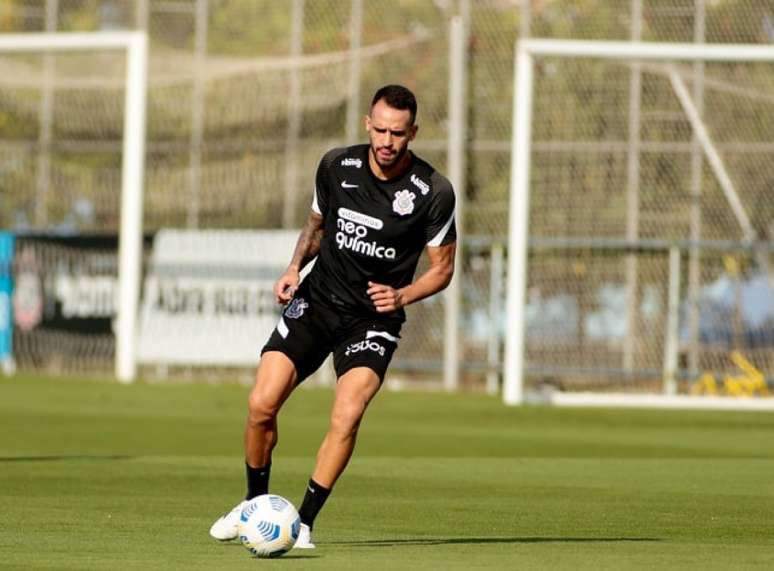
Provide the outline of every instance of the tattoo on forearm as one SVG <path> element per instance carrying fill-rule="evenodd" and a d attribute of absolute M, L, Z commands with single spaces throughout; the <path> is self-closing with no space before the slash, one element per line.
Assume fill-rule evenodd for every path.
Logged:
<path fill-rule="evenodd" d="M 308 259 L 307 261 L 313 258 L 319 253 L 321 241 L 323 236 L 323 232 L 322 228 L 317 228 L 311 235 L 308 249 L 307 254 Z"/>
<path fill-rule="evenodd" d="M 323 234 L 323 230 L 320 226 L 320 221 L 310 216 L 298 239 L 291 263 L 292 265 L 296 265 L 301 269 L 318 254 L 320 248 L 320 244 Z"/>

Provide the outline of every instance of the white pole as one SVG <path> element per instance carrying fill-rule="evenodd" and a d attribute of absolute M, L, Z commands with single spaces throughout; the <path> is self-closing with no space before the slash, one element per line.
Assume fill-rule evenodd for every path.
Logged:
<path fill-rule="evenodd" d="M 289 71 L 289 90 L 287 94 L 288 108 L 288 122 L 286 134 L 284 166 L 285 175 L 284 180 L 283 228 L 293 228 L 296 224 L 295 217 L 299 191 L 298 185 L 299 155 L 299 143 L 301 131 L 301 68 L 295 64 Z M 290 44 L 290 54 L 296 62 L 303 53 L 304 8 L 304 0 L 292 0 L 292 6 Z"/>
<path fill-rule="evenodd" d="M 701 249 L 695 245 L 689 248 L 688 275 L 688 313 L 687 317 L 688 337 L 688 371 L 691 376 L 697 375 L 699 369 L 698 354 L 698 341 L 700 314 L 698 302 L 701 284 Z M 702 237 L 702 208 L 701 201 L 702 191 L 703 157 L 701 147 L 697 137 L 693 134 L 691 144 L 690 215 L 689 221 L 690 240 L 697 245 Z M 705 63 L 696 60 L 693 64 L 694 71 L 693 96 L 699 114 L 703 115 L 704 105 Z M 706 19 L 706 9 L 705 0 L 696 0 L 694 8 L 694 41 L 698 43 L 705 41 Z"/>
<path fill-rule="evenodd" d="M 36 228 L 40 231 L 45 231 L 48 223 L 49 191 L 51 183 L 51 149 L 53 124 L 55 60 L 52 54 L 44 54 L 43 59 L 43 72 L 44 82 L 41 96 L 39 116 L 40 131 L 38 140 L 39 150 L 37 161 L 36 200 L 34 223 Z M 57 30 L 59 5 L 58 0 L 46 0 L 45 11 L 45 32 L 53 33 Z"/>
<path fill-rule="evenodd" d="M 642 76 L 640 63 L 635 61 L 631 64 L 629 91 L 629 121 L 627 166 L 626 235 L 628 241 L 635 242 L 639 236 L 640 190 L 641 84 Z M 637 319 L 638 307 L 638 259 L 636 253 L 630 252 L 625 256 L 626 296 L 627 305 L 626 318 L 627 326 L 623 349 L 623 367 L 626 373 L 631 373 L 634 367 L 634 361 L 639 320 Z M 631 37 L 632 41 L 640 41 L 642 34 L 642 0 L 632 0 L 631 15 L 632 22 Z"/>
<path fill-rule="evenodd" d="M 363 0 L 351 0 L 350 31 L 350 56 L 348 82 L 348 99 L 346 115 L 346 141 L 349 146 L 356 143 L 362 128 L 362 123 L 359 111 L 360 97 L 361 63 L 360 53 L 362 41 Z"/>
<path fill-rule="evenodd" d="M 516 92 L 514 99 L 512 135 L 511 186 L 510 191 L 507 296 L 507 315 L 504 388 L 503 399 L 506 404 L 515 405 L 523 403 L 523 381 L 525 317 L 524 307 L 526 295 L 528 248 L 528 223 L 532 109 L 533 57 L 524 46 L 525 41 L 517 42 L 515 62 Z"/>
<path fill-rule="evenodd" d="M 0 51 L 14 53 L 25 53 L 45 51 L 87 51 L 95 49 L 127 49 L 128 45 L 134 41 L 138 32 L 128 31 L 113 31 L 109 32 L 72 32 L 0 34 Z"/>
<path fill-rule="evenodd" d="M 126 383 L 134 381 L 136 375 L 137 316 L 139 303 L 142 250 L 142 226 L 145 144 L 145 125 L 147 81 L 147 35 L 143 32 L 129 32 L 130 38 L 128 43 L 123 148 L 122 185 L 119 251 L 119 296 L 116 338 L 116 374 L 119 381 Z"/>
<path fill-rule="evenodd" d="M 445 299 L 444 367 L 443 384 L 445 390 L 452 391 L 459 389 L 461 339 L 460 332 L 460 316 L 462 309 L 462 248 L 464 228 L 465 184 L 466 94 L 466 29 L 465 22 L 461 16 L 451 18 L 450 29 L 449 63 L 450 75 L 449 81 L 447 167 L 450 181 L 454 187 L 456 199 L 455 216 L 457 235 L 457 245 L 454 277 L 444 293 Z"/>
<path fill-rule="evenodd" d="M 149 0 L 136 0 L 135 11 L 135 20 L 137 29 L 149 32 L 149 18 L 150 14 L 149 5 Z"/>
<path fill-rule="evenodd" d="M 668 301 L 668 309 L 666 325 L 664 351 L 663 386 L 664 394 L 673 395 L 677 394 L 677 384 L 676 377 L 678 362 L 679 338 L 679 309 L 680 287 L 680 249 L 674 246 L 669 249 L 669 278 Z"/>
<path fill-rule="evenodd" d="M 746 240 L 753 241 L 756 237 L 756 232 L 726 169 L 722 159 L 713 142 L 696 106 L 693 102 L 689 92 L 682 79 L 674 68 L 670 65 L 670 81 L 692 127 L 695 135 L 702 147 L 721 188 L 742 230 Z"/>
<path fill-rule="evenodd" d="M 522 48 L 534 56 L 589 57 L 604 59 L 679 60 L 702 61 L 774 61 L 774 45 L 742 44 L 729 44 L 638 42 L 583 40 L 560 40 L 531 38 L 522 41 Z"/>
<path fill-rule="evenodd" d="M 189 152 L 189 199 L 187 207 L 187 228 L 198 228 L 200 223 L 201 168 L 204 133 L 205 93 L 205 68 L 207 57 L 208 0 L 197 0 L 195 8 L 195 27 L 194 52 L 195 64 L 192 94 L 190 147 Z"/>
<path fill-rule="evenodd" d="M 521 4 L 519 27 L 519 39 L 528 39 L 531 35 L 532 5 L 532 0 L 524 0 Z"/>
<path fill-rule="evenodd" d="M 693 101 L 685 84 L 674 67 L 670 65 L 670 79 L 674 90 L 694 130 L 695 137 L 700 143 L 709 164 L 741 228 L 746 241 L 752 243 L 757 239 L 757 233 L 754 227 L 726 168 L 722 158 L 713 141 L 701 117 L 701 112 Z M 769 265 L 768 255 L 757 248 L 753 255 L 759 267 L 769 278 L 770 285 L 774 288 L 774 278 L 767 269 Z"/>
<path fill-rule="evenodd" d="M 500 354 L 500 327 L 502 308 L 502 302 L 504 251 L 503 245 L 499 242 L 492 243 L 490 258 L 490 271 L 489 310 L 490 328 L 487 351 L 488 368 L 486 378 L 486 394 L 494 395 L 498 392 L 501 373 Z"/>

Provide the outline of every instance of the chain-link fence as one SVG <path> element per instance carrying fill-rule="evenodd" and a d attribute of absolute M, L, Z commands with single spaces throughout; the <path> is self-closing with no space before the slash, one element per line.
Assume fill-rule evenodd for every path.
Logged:
<path fill-rule="evenodd" d="M 502 301 L 489 299 L 499 280 L 492 254 L 507 237 L 514 41 L 521 37 L 728 43 L 769 43 L 774 35 L 774 5 L 752 1 L 659 0 L 453 1 L 295 0 L 283 3 L 264 0 L 5 0 L 0 8 L 1 32 L 147 29 L 151 40 L 144 223 L 147 233 L 166 227 L 225 228 L 299 227 L 308 212 L 316 163 L 327 148 L 363 140 L 362 119 L 375 87 L 394 81 L 406 84 L 418 93 L 420 131 L 414 149 L 442 171 L 446 171 L 449 20 L 458 13 L 469 16 L 468 126 L 464 226 L 468 241 L 463 269 L 464 363 L 470 379 L 477 382 L 497 367 L 496 339 L 502 335 Z M 707 198 L 718 192 L 676 100 L 656 75 L 640 92 L 638 177 L 640 189 L 637 231 L 627 230 L 626 180 L 629 175 L 631 75 L 626 65 L 606 71 L 593 65 L 547 62 L 542 71 L 556 98 L 537 99 L 540 121 L 536 124 L 532 234 L 536 236 L 623 238 L 630 243 L 645 239 L 738 240 L 736 223 L 724 202 Z M 48 56 L 0 56 L 0 226 L 19 232 L 117 233 L 120 190 L 123 61 L 105 53 Z M 663 294 L 665 259 L 660 253 L 604 248 L 603 262 L 585 263 L 596 245 L 539 255 L 530 279 L 540 310 L 562 314 L 562 303 L 545 309 L 558 295 L 575 298 L 581 324 L 591 313 L 624 311 L 617 305 L 637 254 L 637 306 Z M 727 157 L 738 176 L 754 189 L 764 189 L 771 176 L 767 168 L 770 70 L 745 74 L 733 68 L 710 73 L 695 66 L 683 71 L 695 94 L 703 93 L 704 114 L 716 117 L 722 144 L 745 143 Z M 597 350 L 613 354 L 611 369 L 658 370 L 659 341 L 640 310 L 637 339 L 626 333 L 605 340 L 603 349 L 585 342 L 565 346 L 566 365 L 581 370 L 592 363 L 607 368 Z M 437 297 L 413 308 L 395 364 L 398 369 L 439 373 L 443 343 L 443 300 Z M 689 346 L 699 344 L 697 306 L 702 288 L 727 275 L 716 253 L 686 249 L 686 288 L 692 292 L 685 315 Z M 764 191 L 752 190 L 742 196 L 763 227 L 773 203 Z M 733 112 L 742 100 L 761 120 L 744 128 Z M 696 198 L 702 187 L 699 223 L 676 215 Z M 591 139 L 620 146 L 615 152 L 589 151 L 577 146 Z M 592 189 L 578 205 L 567 194 L 579 180 Z M 686 371 L 701 372 L 700 351 L 688 351 Z M 545 363 L 537 348 L 528 360 L 540 371 Z M 760 227 L 759 238 L 768 238 L 769 228 Z M 734 277 L 741 285 L 750 280 L 740 273 Z"/>

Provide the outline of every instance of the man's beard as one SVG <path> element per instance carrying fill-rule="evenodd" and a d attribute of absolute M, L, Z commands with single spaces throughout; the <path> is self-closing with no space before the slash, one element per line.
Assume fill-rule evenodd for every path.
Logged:
<path fill-rule="evenodd" d="M 385 162 L 381 160 L 377 151 L 377 148 L 372 145 L 371 148 L 374 158 L 376 162 L 380 167 L 384 167 L 388 168 L 393 166 L 398 163 L 401 158 L 407 153 L 408 149 L 408 145 L 404 146 L 400 151 L 390 158 L 389 162 Z"/>

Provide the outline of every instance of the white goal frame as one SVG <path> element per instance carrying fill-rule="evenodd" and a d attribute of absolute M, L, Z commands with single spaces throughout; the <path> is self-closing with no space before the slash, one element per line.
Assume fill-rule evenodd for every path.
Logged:
<path fill-rule="evenodd" d="M 543 56 L 576 57 L 638 61 L 656 60 L 663 61 L 701 61 L 774 62 L 774 46 L 731 44 L 689 44 L 671 43 L 534 39 L 525 39 L 516 42 L 515 59 L 512 141 L 507 278 L 507 324 L 505 346 L 503 401 L 511 406 L 524 403 L 525 312 L 528 254 L 532 108 L 534 81 L 533 75 L 535 58 Z M 630 395 L 560 393 L 550 400 L 555 404 L 573 406 L 646 406 L 692 408 L 699 406 L 707 408 L 750 408 L 774 410 L 774 399 L 723 399 L 674 395 L 649 395 L 643 400 Z M 733 196 L 726 194 L 733 208 Z"/>
<path fill-rule="evenodd" d="M 0 34 L 0 53 L 49 53 L 106 50 L 117 50 L 127 53 L 122 158 L 122 183 L 120 209 L 118 288 L 115 374 L 119 381 L 127 383 L 135 379 L 137 370 L 136 359 L 138 308 L 139 303 L 142 248 L 142 225 L 145 142 L 148 46 L 147 34 L 142 31 L 115 31 L 117 32 Z"/>

